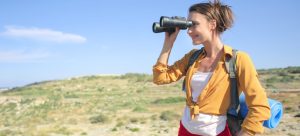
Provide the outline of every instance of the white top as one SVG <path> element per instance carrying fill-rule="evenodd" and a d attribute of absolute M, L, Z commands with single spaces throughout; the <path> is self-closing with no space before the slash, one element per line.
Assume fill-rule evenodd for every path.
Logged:
<path fill-rule="evenodd" d="M 196 117 L 192 120 L 190 116 L 190 111 L 187 105 L 184 109 L 183 117 L 182 117 L 181 121 L 183 125 L 190 133 L 195 134 L 206 136 L 213 136 L 217 135 L 223 131 L 225 129 L 227 117 L 225 116 L 220 116 L 207 114 L 201 113 L 194 116 Z M 207 84 L 212 75 L 212 72 L 202 73 L 204 72 L 197 72 L 192 76 L 191 81 L 192 97 L 194 102 L 197 102 L 197 100 L 200 94 L 204 88 Z"/>

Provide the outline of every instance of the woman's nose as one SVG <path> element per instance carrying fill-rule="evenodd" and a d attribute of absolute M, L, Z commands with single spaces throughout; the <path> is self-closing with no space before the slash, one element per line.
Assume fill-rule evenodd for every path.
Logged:
<path fill-rule="evenodd" d="M 191 28 L 188 28 L 187 31 L 188 34 L 192 33 L 192 32 Z"/>

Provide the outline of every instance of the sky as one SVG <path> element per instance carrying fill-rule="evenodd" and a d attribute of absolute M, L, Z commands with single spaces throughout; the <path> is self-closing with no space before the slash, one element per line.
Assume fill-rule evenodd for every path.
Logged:
<path fill-rule="evenodd" d="M 22 86 L 35 82 L 65 79 L 73 77 L 106 74 L 144 73 L 152 75 L 152 67 L 156 62 L 161 50 L 164 38 L 164 33 L 152 33 L 152 23 L 159 21 L 160 16 L 178 16 L 187 17 L 189 8 L 192 4 L 208 1 L 197 0 L 108 0 L 10 0 L 0 2 L 0 87 L 11 87 Z M 231 6 L 235 16 L 235 21 L 233 27 L 222 34 L 223 43 L 248 53 L 257 69 L 280 68 L 291 66 L 300 66 L 300 52 L 299 48 L 300 30 L 300 17 L 299 0 L 253 0 L 249 1 L 235 0 L 223 0 L 222 3 Z M 193 46 L 191 40 L 187 35 L 186 30 L 182 30 L 177 38 L 169 60 L 170 65 L 194 48 L 200 48 L 201 46 Z"/>

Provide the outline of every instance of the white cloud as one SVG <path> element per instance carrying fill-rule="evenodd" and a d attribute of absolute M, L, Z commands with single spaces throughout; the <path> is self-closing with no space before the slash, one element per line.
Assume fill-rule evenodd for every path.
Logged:
<path fill-rule="evenodd" d="M 0 34 L 0 35 L 7 36 L 11 37 L 24 38 L 41 41 L 46 41 L 62 43 L 68 42 L 77 43 L 82 43 L 86 42 L 86 38 L 82 36 L 75 34 L 70 33 L 66 33 L 45 28 L 38 28 L 34 27 L 28 28 L 24 28 L 13 26 L 6 26 L 5 29 L 7 30 L 1 33 Z"/>
<path fill-rule="evenodd" d="M 0 62 L 36 62 L 42 59 L 46 58 L 50 56 L 49 53 L 45 52 L 37 51 L 32 52 L 20 51 L 0 51 Z"/>

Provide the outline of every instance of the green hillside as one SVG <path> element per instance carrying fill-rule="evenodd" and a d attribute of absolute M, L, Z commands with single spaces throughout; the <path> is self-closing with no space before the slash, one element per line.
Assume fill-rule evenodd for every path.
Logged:
<path fill-rule="evenodd" d="M 264 87 L 268 89 L 283 90 L 281 91 L 295 90 L 300 89 L 300 67 L 289 67 L 285 68 L 270 69 L 264 70 L 258 70 L 259 76 Z"/>
<path fill-rule="evenodd" d="M 181 81 L 172 84 L 159 86 L 152 83 L 152 76 L 144 74 L 134 74 L 130 73 L 119 76 L 90 76 L 67 79 L 68 80 L 46 81 L 12 89 L 8 91 L 0 93 L 0 136 L 9 135 L 13 136 L 18 135 L 35 135 L 39 136 L 62 135 L 89 135 L 106 136 L 123 135 L 121 136 L 144 135 L 158 136 L 165 135 L 176 135 L 177 133 L 179 122 L 185 104 L 184 93 L 181 92 Z M 276 130 L 267 130 L 266 135 L 278 134 L 289 135 L 294 135 L 299 134 L 300 130 L 299 125 L 293 125 L 293 123 L 299 124 L 300 118 L 295 116 L 299 114 L 300 96 L 300 67 L 287 67 L 289 68 L 261 70 L 258 71 L 261 82 L 265 87 L 269 96 L 282 102 L 285 106 L 285 119 Z M 289 99 L 282 99 L 288 95 Z"/>

